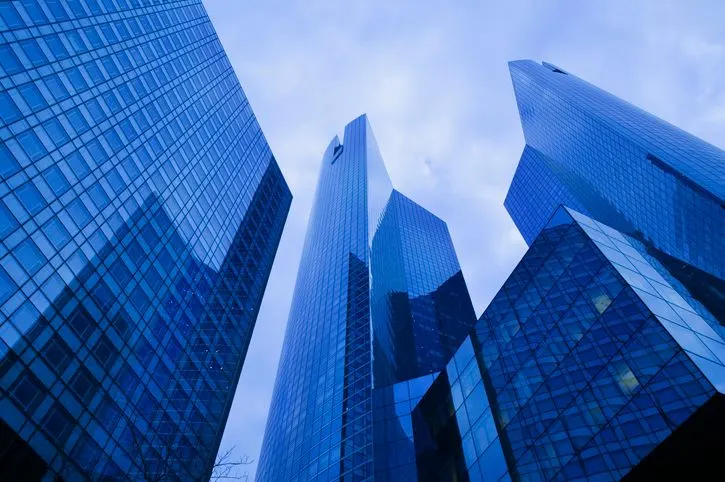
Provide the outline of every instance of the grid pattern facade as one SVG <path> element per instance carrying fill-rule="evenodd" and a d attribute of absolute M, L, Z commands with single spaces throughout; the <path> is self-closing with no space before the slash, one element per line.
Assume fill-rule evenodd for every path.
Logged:
<path fill-rule="evenodd" d="M 46 464 L 48 478 L 56 474 L 72 479 L 166 472 L 182 480 L 203 478 L 213 462 L 290 202 L 292 198 L 200 1 L 143 2 L 118 0 L 38 1 L 0 2 L 0 138 L 0 317 L 0 406 L 3 422 Z"/>
<path fill-rule="evenodd" d="M 411 379 L 443 369 L 454 352 L 475 323 L 475 314 L 446 223 L 397 191 L 393 191 L 373 238 L 371 253 L 371 284 L 373 336 L 374 382 L 376 387 L 392 384 Z"/>
<path fill-rule="evenodd" d="M 366 116 L 360 116 L 345 127 L 344 145 L 335 137 L 325 152 L 305 241 L 257 473 L 257 481 L 363 480 L 372 477 L 372 383 L 370 341 L 369 273 L 369 216 L 378 216 L 392 189 Z"/>
<path fill-rule="evenodd" d="M 720 278 L 725 278 L 725 262 L 721 254 L 725 249 L 725 152 L 549 64 L 540 65 L 532 61 L 516 61 L 509 64 L 527 146 L 548 158 L 551 172 L 537 184 L 525 183 L 526 176 L 516 176 L 510 190 L 507 206 L 527 240 L 533 239 L 539 229 L 559 205 L 567 201 L 560 196 L 568 190 L 585 207 L 584 211 L 624 232 L 638 235 L 666 253 Z M 521 218 L 535 214 L 516 208 L 516 200 L 528 195 L 541 205 L 534 212 L 542 215 L 536 224 Z M 566 188 L 551 189 L 556 182 L 567 184 Z M 533 187 L 536 191 L 525 193 L 526 187 Z"/>
<path fill-rule="evenodd" d="M 445 373 L 440 375 L 414 411 L 414 433 L 418 472 L 420 481 L 452 482 L 460 480 L 476 482 L 489 481 L 509 481 L 510 479 L 500 437 L 495 424 L 494 413 L 489 402 L 480 359 L 477 355 L 470 336 L 466 338 L 446 368 Z"/>
<path fill-rule="evenodd" d="M 485 376 L 491 381 L 490 399 L 512 477 L 518 480 L 618 480 L 629 472 L 709 400 L 723 390 L 725 346 L 717 321 L 653 258 L 639 242 L 586 217 L 562 208 L 554 215 L 480 319 L 474 334 L 474 345 L 485 363 Z"/>
<path fill-rule="evenodd" d="M 295 289 L 256 480 L 271 481 L 396 479 L 415 480 L 415 462 L 411 421 L 412 404 L 422 395 L 433 371 L 442 369 L 475 322 L 475 315 L 446 224 L 438 218 L 393 189 L 365 115 L 346 125 L 343 145 L 335 137 L 325 152 Z"/>
<path fill-rule="evenodd" d="M 413 410 L 433 381 L 435 374 L 429 374 L 395 384 L 381 387 L 375 387 L 373 391 L 374 449 L 374 481 L 379 482 L 415 482 L 417 479 L 416 457 L 414 441 L 412 416 Z"/>
<path fill-rule="evenodd" d="M 587 209 L 572 191 L 552 170 L 555 164 L 534 148 L 526 145 L 520 159 L 511 184 L 512 186 L 507 195 L 504 204 L 506 208 L 528 246 L 530 245 L 545 226 L 551 214 L 553 203 L 564 205 L 580 212 L 586 213 Z"/>

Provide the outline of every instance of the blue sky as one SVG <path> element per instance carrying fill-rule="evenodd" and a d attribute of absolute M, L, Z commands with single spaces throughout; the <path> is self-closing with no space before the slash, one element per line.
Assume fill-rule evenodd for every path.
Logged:
<path fill-rule="evenodd" d="M 506 62 L 522 58 L 547 60 L 721 147 L 725 147 L 725 2 L 624 0 L 607 2 L 559 1 L 433 1 L 203 0 L 209 14 L 295 197 L 259 316 L 222 444 L 258 459 L 292 292 L 322 152 L 332 137 L 357 115 L 367 112 L 395 187 L 448 222 L 477 313 L 481 313 L 524 252 L 525 246 L 501 204 L 524 144 Z"/>

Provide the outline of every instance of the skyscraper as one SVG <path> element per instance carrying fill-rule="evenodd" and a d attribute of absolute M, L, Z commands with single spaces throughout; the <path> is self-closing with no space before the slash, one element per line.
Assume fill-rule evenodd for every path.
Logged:
<path fill-rule="evenodd" d="M 695 477 L 719 466 L 718 448 L 725 419 L 725 329 L 648 251 L 642 243 L 574 211 L 561 207 L 532 243 L 529 250 L 483 314 L 471 335 L 470 347 L 463 346 L 415 409 L 415 440 L 420 471 L 429 480 L 621 480 L 678 480 Z M 488 397 L 481 393 L 480 384 L 486 387 Z"/>
<path fill-rule="evenodd" d="M 208 477 L 222 434 L 291 199 L 291 195 L 200 0 L 155 2 L 78 0 L 66 2 L 37 0 L 0 3 L 0 138 L 0 479 L 5 480 L 137 478 L 198 481 Z"/>
<path fill-rule="evenodd" d="M 525 60 L 510 62 L 510 70 L 526 143 L 526 147 L 504 204 L 527 242 L 532 241 L 559 205 L 563 203 L 623 232 L 634 234 L 653 247 L 703 272 L 721 279 L 725 278 L 725 169 L 725 152 L 638 108 L 550 64 Z"/>
<path fill-rule="evenodd" d="M 427 480 L 646 480 L 699 478 L 720 468 L 718 448 L 722 443 L 725 391 L 725 289 L 722 254 L 725 247 L 724 152 L 552 65 L 520 60 L 509 64 L 527 144 L 504 203 L 530 248 L 479 320 L 474 331 L 413 410 L 417 473 Z"/>
<path fill-rule="evenodd" d="M 426 389 L 436 372 L 443 368 L 476 319 L 445 222 L 393 189 L 368 121 L 364 115 L 345 126 L 343 145 L 336 136 L 325 151 L 301 260 L 257 474 L 259 481 L 361 480 L 394 478 L 396 474 L 416 474 L 410 410 Z"/>

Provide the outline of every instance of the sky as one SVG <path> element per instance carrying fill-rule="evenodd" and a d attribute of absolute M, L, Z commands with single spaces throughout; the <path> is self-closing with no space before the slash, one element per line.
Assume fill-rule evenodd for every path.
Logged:
<path fill-rule="evenodd" d="M 479 316 L 525 252 L 525 245 L 502 205 L 524 143 L 506 62 L 524 58 L 548 61 L 722 148 L 725 142 L 725 2 L 645 0 L 597 1 L 445 1 L 203 0 L 207 10 L 294 197 L 223 438 L 222 449 L 236 445 L 236 452 L 258 460 L 305 232 L 323 151 L 334 135 L 341 135 L 346 122 L 367 112 L 394 186 L 447 222 L 477 312 Z M 253 477 L 256 463 L 248 471 Z"/>

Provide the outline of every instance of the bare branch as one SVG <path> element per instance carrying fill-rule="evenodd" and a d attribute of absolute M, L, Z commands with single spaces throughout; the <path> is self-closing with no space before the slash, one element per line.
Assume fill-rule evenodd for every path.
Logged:
<path fill-rule="evenodd" d="M 248 481 L 249 477 L 247 472 L 242 471 L 240 467 L 251 464 L 255 461 L 245 454 L 237 458 L 232 458 L 237 446 L 233 446 L 223 452 L 219 452 L 213 467 L 210 482 L 219 482 L 227 480 L 241 480 Z"/>

